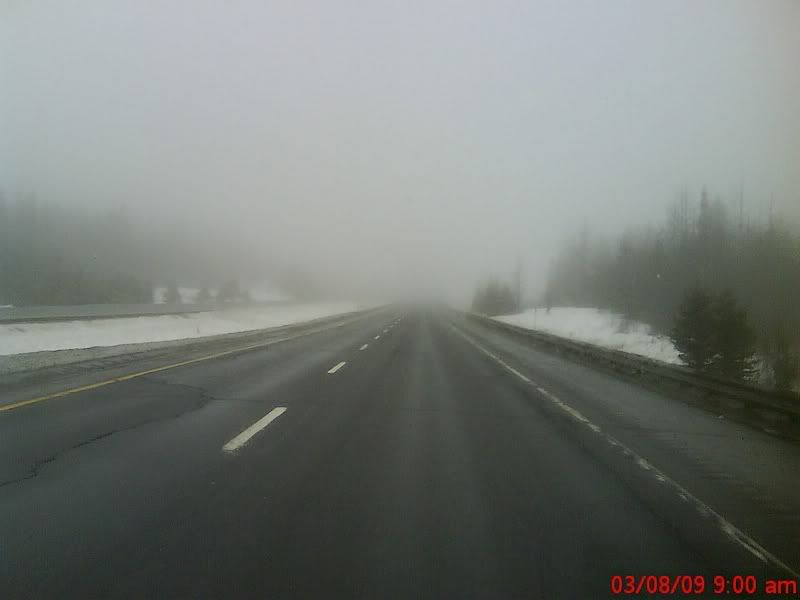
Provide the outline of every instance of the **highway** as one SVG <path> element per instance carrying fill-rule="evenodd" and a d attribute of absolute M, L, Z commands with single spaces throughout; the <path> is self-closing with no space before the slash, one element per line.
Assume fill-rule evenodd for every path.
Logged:
<path fill-rule="evenodd" d="M 800 566 L 800 448 L 594 369 L 559 358 L 443 307 L 388 307 L 336 326 L 238 352 L 138 356 L 129 363 L 115 361 L 0 385 L 0 596 L 7 598 L 605 598 L 612 575 L 738 575 L 797 577 Z"/>

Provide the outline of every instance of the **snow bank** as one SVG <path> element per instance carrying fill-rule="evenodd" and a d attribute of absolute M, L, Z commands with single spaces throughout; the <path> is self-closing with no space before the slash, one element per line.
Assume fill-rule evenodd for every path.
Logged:
<path fill-rule="evenodd" d="M 192 338 L 270 328 L 358 310 L 360 306 L 353 303 L 337 303 L 333 304 L 313 304 L 242 308 L 238 307 L 218 311 L 173 315 L 40 323 L 0 324 L 0 356 L 34 352 L 110 346 Z"/>
<path fill-rule="evenodd" d="M 500 321 L 530 329 L 544 332 L 574 340 L 635 354 L 674 364 L 682 364 L 677 351 L 670 340 L 663 336 L 652 334 L 649 326 L 640 322 L 630 321 L 615 313 L 592 308 L 554 307 L 549 312 L 543 308 L 529 310 L 519 314 L 495 317 Z"/>

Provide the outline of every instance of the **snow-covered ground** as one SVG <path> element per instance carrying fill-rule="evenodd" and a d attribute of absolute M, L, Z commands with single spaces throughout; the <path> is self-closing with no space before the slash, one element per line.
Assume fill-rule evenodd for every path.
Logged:
<path fill-rule="evenodd" d="M 553 307 L 548 311 L 543 308 L 529 310 L 519 314 L 497 317 L 499 321 L 551 334 L 608 348 L 636 354 L 674 364 L 682 364 L 678 353 L 671 341 L 666 337 L 653 334 L 647 324 L 628 320 L 618 314 L 593 308 Z"/>
<path fill-rule="evenodd" d="M 360 306 L 353 303 L 332 303 L 324 304 L 281 305 L 268 307 L 234 307 L 223 310 L 190 314 L 57 322 L 0 324 L 0 356 L 43 351 L 111 346 L 192 338 L 270 328 L 358 310 Z"/>

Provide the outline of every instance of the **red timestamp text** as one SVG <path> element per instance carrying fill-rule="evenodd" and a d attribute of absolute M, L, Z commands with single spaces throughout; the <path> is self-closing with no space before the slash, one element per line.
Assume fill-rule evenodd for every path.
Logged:
<path fill-rule="evenodd" d="M 761 596 L 779 595 L 784 596 L 800 596 L 800 586 L 796 579 L 764 579 L 761 583 L 756 576 L 747 574 L 727 576 L 719 575 L 708 576 L 702 575 L 663 575 L 648 574 L 644 575 L 613 575 L 610 579 L 610 593 L 615 596 L 638 595 L 668 596 L 673 595 L 700 595 L 704 594 L 738 596 L 753 596 L 757 594 Z"/>
<path fill-rule="evenodd" d="M 613 595 L 639 595 L 644 593 L 652 595 L 674 595 L 678 594 L 689 595 L 703 594 L 708 589 L 705 575 L 612 575 L 610 582 L 610 590 Z"/>

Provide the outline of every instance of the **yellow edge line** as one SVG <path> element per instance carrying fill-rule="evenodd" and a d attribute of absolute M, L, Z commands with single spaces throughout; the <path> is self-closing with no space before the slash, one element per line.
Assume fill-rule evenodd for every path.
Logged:
<path fill-rule="evenodd" d="M 326 328 L 313 330 L 296 335 L 277 339 L 199 357 L 192 359 L 124 375 L 107 380 L 86 385 L 4 405 L 0 405 L 0 412 L 5 412 L 38 403 L 98 388 L 155 373 L 180 367 L 218 358 L 237 353 L 268 346 L 285 341 L 298 338 L 346 324 L 348 321 Z"/>

